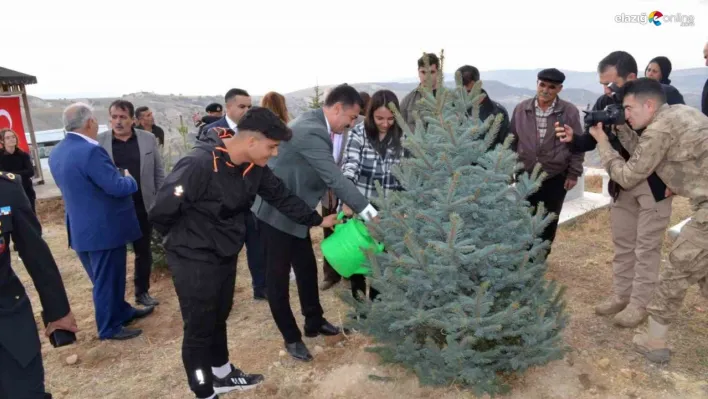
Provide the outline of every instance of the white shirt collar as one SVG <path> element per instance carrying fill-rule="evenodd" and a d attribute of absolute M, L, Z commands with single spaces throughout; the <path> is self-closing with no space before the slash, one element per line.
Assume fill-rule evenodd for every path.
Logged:
<path fill-rule="evenodd" d="M 324 114 L 324 110 L 323 109 L 323 113 L 325 120 L 327 128 L 329 134 L 331 134 L 333 133 L 331 129 L 330 124 L 326 116 L 326 114 Z"/>
<path fill-rule="evenodd" d="M 235 133 L 237 130 L 237 124 L 230 119 L 226 114 L 225 117 L 225 118 L 230 129 L 234 130 Z"/>
<path fill-rule="evenodd" d="M 72 134 L 80 137 L 92 144 L 96 145 L 100 144 L 96 140 L 82 134 L 76 132 L 68 131 L 67 130 L 67 134 Z"/>

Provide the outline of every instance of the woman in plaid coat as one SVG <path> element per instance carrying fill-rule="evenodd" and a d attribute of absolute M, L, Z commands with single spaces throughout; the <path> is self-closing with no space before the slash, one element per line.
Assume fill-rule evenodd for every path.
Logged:
<path fill-rule="evenodd" d="M 364 121 L 358 124 L 349 132 L 342 162 L 342 169 L 345 177 L 349 178 L 367 199 L 378 196 L 375 187 L 375 182 L 379 182 L 385 195 L 390 191 L 402 190 L 401 185 L 391 172 L 394 165 L 398 164 L 404 155 L 404 150 L 401 143 L 403 136 L 403 130 L 396 122 L 393 114 L 386 105 L 392 102 L 399 108 L 399 102 L 395 94 L 388 90 L 381 90 L 374 93 L 366 110 Z M 366 295 L 366 283 L 364 275 L 353 275 L 350 279 L 353 298 L 360 298 L 359 293 Z M 374 288 L 370 286 L 369 297 L 373 301 L 378 294 Z"/>

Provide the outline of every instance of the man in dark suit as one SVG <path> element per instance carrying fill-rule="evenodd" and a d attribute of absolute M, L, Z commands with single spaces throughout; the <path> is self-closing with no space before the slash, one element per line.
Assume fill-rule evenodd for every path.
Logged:
<path fill-rule="evenodd" d="M 43 310 L 44 319 L 49 323 L 44 334 L 48 335 L 57 329 L 74 332 L 78 331 L 75 319 L 71 311 L 61 276 L 47 244 L 41 237 L 41 227 L 22 188 L 20 177 L 7 172 L 0 172 L 0 398 L 25 398 L 30 399 L 51 398 L 50 394 L 45 393 L 41 346 L 30 301 L 20 280 L 11 268 L 11 257 L 9 244 L 11 234 L 20 256 L 32 279 L 39 296 Z"/>
<path fill-rule="evenodd" d="M 247 111 L 252 108 L 252 100 L 248 92 L 245 90 L 237 88 L 232 88 L 226 93 L 225 98 L 226 110 L 225 115 L 216 121 L 201 128 L 200 129 L 200 135 L 198 139 L 202 137 L 201 133 L 206 132 L 210 129 L 216 127 L 227 128 L 236 131 L 238 123 Z"/>
<path fill-rule="evenodd" d="M 163 129 L 154 123 L 154 117 L 153 113 L 147 106 L 142 106 L 135 109 L 135 120 L 133 123 L 138 122 L 134 127 L 141 130 L 151 133 L 156 137 L 158 141 L 160 146 L 164 146 L 165 140 L 165 134 Z"/>
<path fill-rule="evenodd" d="M 495 118 L 500 113 L 503 117 L 498 134 L 491 147 L 492 149 L 497 145 L 502 145 L 509 133 L 510 119 L 507 110 L 499 103 L 492 100 L 486 90 L 482 89 L 482 92 L 485 96 L 480 105 L 479 118 L 482 122 L 486 121 L 489 117 Z M 462 83 L 468 93 L 472 91 L 476 82 L 480 80 L 480 73 L 477 67 L 469 65 L 464 65 L 457 70 L 461 75 Z M 472 107 L 470 106 L 467 111 L 468 118 L 472 116 Z"/>
<path fill-rule="evenodd" d="M 246 221 L 246 234 L 245 241 L 247 260 L 252 279 L 253 296 L 255 300 L 266 300 L 266 270 L 263 258 L 263 249 L 261 245 L 255 217 L 249 210 L 244 216 Z M 238 135 L 238 123 L 247 111 L 252 108 L 252 101 L 248 92 L 242 89 L 235 88 L 228 91 L 225 96 L 226 111 L 224 116 L 215 122 L 208 125 L 200 129 L 202 139 L 206 139 L 205 131 L 206 132 L 215 127 L 231 129 Z"/>
<path fill-rule="evenodd" d="M 157 140 L 154 135 L 141 129 L 132 127 L 133 115 L 133 104 L 124 100 L 116 100 L 109 107 L 109 113 L 111 118 L 112 130 L 100 133 L 98 137 L 98 142 L 105 150 L 118 168 L 128 170 L 138 183 L 138 190 L 133 195 L 133 201 L 143 237 L 132 243 L 135 254 L 134 282 L 136 303 L 146 306 L 154 306 L 160 303 L 149 294 L 150 278 L 152 267 L 152 252 L 151 245 L 152 227 L 148 219 L 148 211 L 155 201 L 156 192 L 163 183 L 165 176 L 165 172 Z"/>
<path fill-rule="evenodd" d="M 69 246 L 76 251 L 93 284 L 93 298 L 99 339 L 112 339 L 121 340 L 133 338 L 141 334 L 140 329 L 127 329 L 125 325 L 152 312 L 154 307 L 135 309 L 124 300 L 126 277 L 126 244 L 137 240 L 142 236 L 131 196 L 138 188 L 137 183 L 127 170 L 121 175 L 106 152 L 96 141 L 98 124 L 91 107 L 80 102 L 66 108 L 62 116 L 67 136 L 53 150 L 49 159 L 50 170 L 61 192 L 65 204 Z"/>
<path fill-rule="evenodd" d="M 281 143 L 278 155 L 272 158 L 269 164 L 275 175 L 281 179 L 289 189 L 314 209 L 328 188 L 342 201 L 366 220 L 377 218 L 377 211 L 342 172 L 334 160 L 331 133 L 340 134 L 349 129 L 358 117 L 362 103 L 359 93 L 352 87 L 345 84 L 334 88 L 326 98 L 324 108 L 306 112 L 291 123 L 293 137 L 291 141 Z M 309 233 L 309 227 L 294 221 L 257 196 L 252 209 L 259 221 L 258 226 L 264 251 L 267 274 L 266 280 L 268 301 L 275 321 L 284 338 L 287 352 L 296 359 L 308 361 L 313 358 L 302 341 L 302 335 L 295 321 L 289 301 L 289 273 L 291 265 L 295 272 L 302 311 L 305 316 L 305 335 L 309 337 L 320 335 L 337 335 L 341 330 L 325 320 L 319 298 L 316 262 Z"/>

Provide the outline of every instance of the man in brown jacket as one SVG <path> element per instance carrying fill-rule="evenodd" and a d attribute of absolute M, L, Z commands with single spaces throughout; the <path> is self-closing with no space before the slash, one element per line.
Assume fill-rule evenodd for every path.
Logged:
<path fill-rule="evenodd" d="M 539 71 L 537 85 L 537 95 L 518 104 L 514 110 L 510 124 L 510 132 L 515 138 L 511 148 L 517 152 L 525 170 L 531 172 L 538 162 L 547 176 L 539 190 L 529 197 L 529 202 L 536 208 L 541 201 L 547 211 L 559 215 L 567 192 L 575 186 L 583 171 L 584 153 L 573 153 L 571 143 L 565 142 L 564 134 L 556 135 L 556 129 L 558 122 L 571 137 L 573 132 L 582 132 L 579 111 L 574 105 L 559 98 L 558 95 L 562 89 L 565 76 L 561 71 L 553 68 Z M 543 231 L 542 238 L 552 243 L 555 237 L 558 224 L 557 218 Z"/>

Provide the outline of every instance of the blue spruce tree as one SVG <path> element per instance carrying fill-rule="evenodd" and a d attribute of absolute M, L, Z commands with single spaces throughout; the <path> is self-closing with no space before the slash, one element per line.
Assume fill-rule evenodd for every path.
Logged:
<path fill-rule="evenodd" d="M 416 129 L 411 133 L 397 109 L 391 105 L 397 121 L 407 131 L 403 146 L 413 154 L 402 161 L 394 173 L 406 190 L 373 200 L 382 212 L 380 224 L 369 224 L 372 236 L 385 244 L 386 251 L 377 255 L 369 254 L 372 286 L 382 292 L 375 301 L 350 302 L 356 309 L 351 325 L 374 338 L 378 344 L 370 349 L 380 355 L 384 361 L 402 364 L 413 370 L 424 384 L 441 385 L 458 384 L 479 394 L 486 393 L 493 395 L 508 391 L 507 378 L 513 374 L 563 357 L 565 349 L 561 333 L 567 322 L 562 289 L 545 279 L 548 242 L 541 242 L 540 234 L 556 215 L 548 214 L 542 209 L 535 213 L 526 198 L 536 190 L 545 176 L 538 167 L 530 174 L 520 172 L 521 166 L 510 146 L 513 139 L 510 135 L 502 145 L 490 148 L 499 130 L 502 116 L 479 121 L 479 103 L 482 97 L 480 81 L 468 95 L 457 74 L 455 88 L 445 88 L 440 70 L 438 89 L 433 93 L 430 83 L 421 88 L 423 95 L 417 106 Z M 465 112 L 470 106 L 473 110 L 471 119 Z"/>

